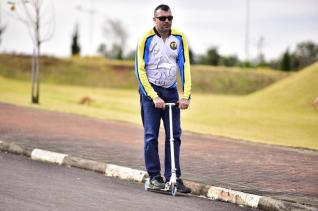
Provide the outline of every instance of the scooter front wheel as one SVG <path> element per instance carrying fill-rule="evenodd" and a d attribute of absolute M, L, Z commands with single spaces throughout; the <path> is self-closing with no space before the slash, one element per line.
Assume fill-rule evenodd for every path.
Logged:
<path fill-rule="evenodd" d="M 177 188 L 174 184 L 171 188 L 171 194 L 172 196 L 176 196 L 177 192 Z"/>

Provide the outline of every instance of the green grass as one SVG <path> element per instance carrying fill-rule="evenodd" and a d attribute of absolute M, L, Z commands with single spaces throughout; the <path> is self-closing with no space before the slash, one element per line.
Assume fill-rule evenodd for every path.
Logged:
<path fill-rule="evenodd" d="M 200 133 L 224 136 L 247 140 L 262 143 L 318 149 L 318 134 L 317 130 L 318 120 L 318 112 L 311 107 L 311 102 L 314 97 L 318 95 L 318 62 L 302 71 L 291 76 L 265 89 L 250 95 L 244 96 L 233 96 L 201 94 L 193 94 L 193 97 L 190 109 L 182 112 L 182 126 L 184 130 Z M 44 109 L 66 112 L 89 116 L 97 118 L 119 120 L 134 123 L 141 124 L 139 110 L 139 97 L 136 90 L 125 90 L 70 86 L 47 84 L 42 84 L 41 91 L 40 105 L 30 105 L 30 84 L 26 82 L 8 79 L 0 76 L 0 102 L 4 102 Z M 89 96 L 95 101 L 89 106 L 77 104 L 83 96 Z"/>
<path fill-rule="evenodd" d="M 114 61 L 105 59 L 100 57 L 84 58 L 76 57 L 63 59 L 48 57 L 42 57 L 40 65 L 41 73 L 41 81 L 46 83 L 53 84 L 82 86 L 106 88 L 127 89 L 137 89 L 137 85 L 135 77 L 133 61 Z M 260 69 L 254 70 L 242 70 L 238 68 L 215 67 L 199 65 L 194 65 L 192 68 L 192 77 L 193 93 L 241 95 L 247 94 L 263 88 L 289 75 L 290 74 L 279 71 L 265 70 Z M 0 75 L 7 78 L 16 79 L 24 81 L 30 81 L 31 77 L 31 58 L 28 56 L 24 56 L 0 54 Z"/>
<path fill-rule="evenodd" d="M 210 66 L 202 65 L 193 65 L 192 68 L 192 76 L 193 86 L 194 92 L 210 94 L 242 95 L 249 94 L 261 89 L 274 83 L 290 75 L 290 73 L 279 71 L 275 71 L 267 69 L 243 69 L 239 68 L 219 67 Z"/>
<path fill-rule="evenodd" d="M 98 118 L 103 119 L 108 119 L 121 120 L 135 123 L 139 121 L 139 116 L 137 113 L 139 104 L 137 93 L 127 90 L 106 89 L 85 87 L 69 86 L 46 84 L 42 84 L 41 87 L 40 104 L 38 105 L 30 103 L 31 96 L 30 95 L 31 87 L 30 83 L 7 79 L 0 76 L 0 102 L 10 103 L 25 106 L 29 106 L 42 109 L 56 111 L 71 113 Z M 91 106 L 78 104 L 79 102 L 84 96 L 89 96 L 92 100 Z"/>

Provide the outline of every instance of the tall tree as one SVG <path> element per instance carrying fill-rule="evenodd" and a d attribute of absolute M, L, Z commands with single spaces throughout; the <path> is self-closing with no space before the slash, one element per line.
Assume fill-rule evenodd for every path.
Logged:
<path fill-rule="evenodd" d="M 80 55 L 80 47 L 78 39 L 79 39 L 79 35 L 78 24 L 76 24 L 75 27 L 74 32 L 72 36 L 72 41 L 71 50 L 72 56 L 76 56 Z"/>
<path fill-rule="evenodd" d="M 33 42 L 34 46 L 32 73 L 32 85 L 31 96 L 32 94 L 31 102 L 34 103 L 39 104 L 40 88 L 40 51 L 42 43 L 51 39 L 54 33 L 55 27 L 53 2 L 49 0 L 13 0 L 8 2 L 11 6 L 11 11 L 15 12 L 16 18 L 26 25 L 30 36 Z"/>
<path fill-rule="evenodd" d="M 283 55 L 281 61 L 280 65 L 280 69 L 284 71 L 290 71 L 291 69 L 291 57 L 289 51 L 289 49 L 287 49 Z"/>

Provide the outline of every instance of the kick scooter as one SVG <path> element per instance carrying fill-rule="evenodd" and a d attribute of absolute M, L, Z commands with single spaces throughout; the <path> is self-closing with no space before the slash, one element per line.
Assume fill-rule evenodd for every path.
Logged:
<path fill-rule="evenodd" d="M 165 106 L 169 107 L 169 115 L 170 135 L 170 143 L 171 163 L 171 176 L 169 182 L 166 183 L 164 188 L 162 189 L 156 189 L 150 186 L 150 178 L 146 179 L 145 185 L 144 186 L 146 191 L 153 191 L 170 192 L 172 196 L 175 196 L 177 192 L 176 181 L 176 169 L 175 165 L 174 146 L 173 130 L 172 115 L 172 107 L 178 105 L 175 103 L 165 103 Z"/>

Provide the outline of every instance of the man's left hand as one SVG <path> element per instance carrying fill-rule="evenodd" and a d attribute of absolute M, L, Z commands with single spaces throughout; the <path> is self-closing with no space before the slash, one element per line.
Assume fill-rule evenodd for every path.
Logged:
<path fill-rule="evenodd" d="M 190 100 L 182 98 L 179 100 L 179 108 L 183 110 L 187 109 L 189 107 L 190 101 Z"/>

